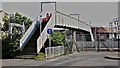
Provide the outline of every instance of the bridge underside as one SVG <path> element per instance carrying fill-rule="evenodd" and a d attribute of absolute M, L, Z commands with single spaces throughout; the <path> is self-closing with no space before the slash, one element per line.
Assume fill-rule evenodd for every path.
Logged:
<path fill-rule="evenodd" d="M 72 32 L 72 35 L 75 30 L 76 32 L 76 41 L 79 40 L 79 42 L 81 38 L 82 39 L 82 36 L 85 36 L 86 41 L 92 41 L 90 32 L 85 30 L 74 28 L 63 26 L 56 25 L 55 28 L 64 28 L 64 30 L 61 30 L 61 33 L 62 32 L 66 30 L 66 29 L 70 29 L 66 32 L 67 36 L 71 34 Z M 60 31 L 60 30 L 54 30 L 56 31 Z M 81 41 L 82 41 L 83 40 L 81 40 Z"/>
<path fill-rule="evenodd" d="M 91 33 L 89 31 L 83 30 L 79 28 L 78 30 L 78 28 L 74 28 L 66 26 L 56 25 L 53 27 L 57 28 L 61 28 L 68 29 L 76 31 L 80 31 L 88 33 Z"/>

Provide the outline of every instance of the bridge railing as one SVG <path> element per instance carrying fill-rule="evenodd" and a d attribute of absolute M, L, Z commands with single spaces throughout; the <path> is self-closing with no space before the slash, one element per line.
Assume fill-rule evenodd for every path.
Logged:
<path fill-rule="evenodd" d="M 46 40 L 48 38 L 47 29 L 51 28 L 52 29 L 53 29 L 55 24 L 54 25 L 53 17 L 52 19 L 53 15 L 51 18 L 47 23 L 45 27 L 37 40 L 37 53 L 39 53 L 42 47 L 43 47 Z"/>
<path fill-rule="evenodd" d="M 20 49 L 22 50 L 24 46 L 24 43 L 29 35 L 30 35 L 32 30 L 34 29 L 36 21 L 34 21 L 30 27 L 28 29 L 20 40 Z"/>
<path fill-rule="evenodd" d="M 88 31 L 90 31 L 90 26 L 84 22 L 79 20 L 75 18 L 70 16 L 70 15 L 65 14 L 58 11 L 56 11 L 56 18 L 57 20 L 56 25 L 69 27 L 78 29 L 82 29 Z"/>
<path fill-rule="evenodd" d="M 39 18 L 41 14 L 41 11 L 36 18 L 35 17 L 35 21 L 34 19 L 32 23 L 30 26 L 27 30 L 23 35 L 23 36 L 20 40 L 20 50 L 22 50 L 23 49 L 25 45 L 24 43 L 26 40 L 29 41 L 27 39 L 28 37 L 31 33 L 37 23 L 36 22 Z"/>

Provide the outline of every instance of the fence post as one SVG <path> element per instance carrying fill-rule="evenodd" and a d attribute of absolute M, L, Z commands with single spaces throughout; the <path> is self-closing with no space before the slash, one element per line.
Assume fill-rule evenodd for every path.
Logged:
<path fill-rule="evenodd" d="M 98 53 L 100 50 L 100 35 L 98 35 Z"/>
<path fill-rule="evenodd" d="M 82 45 L 83 49 L 82 50 L 84 51 L 85 39 L 85 37 L 82 33 Z"/>
<path fill-rule="evenodd" d="M 76 51 L 76 48 L 75 50 L 76 47 L 75 48 L 76 39 L 76 31 L 73 31 L 73 43 L 74 41 L 73 46 L 73 50 Z"/>

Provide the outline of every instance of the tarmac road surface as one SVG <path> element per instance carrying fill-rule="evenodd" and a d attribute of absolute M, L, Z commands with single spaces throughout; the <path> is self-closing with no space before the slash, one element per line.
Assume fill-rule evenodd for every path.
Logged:
<path fill-rule="evenodd" d="M 3 59 L 2 62 L 2 66 L 117 66 L 119 65 L 118 60 L 109 59 L 103 58 L 107 55 L 117 55 L 117 53 L 115 52 L 78 52 L 80 53 L 71 54 L 73 55 L 63 56 L 58 58 L 45 61 L 41 62 L 42 61 L 38 61 L 31 59 Z"/>

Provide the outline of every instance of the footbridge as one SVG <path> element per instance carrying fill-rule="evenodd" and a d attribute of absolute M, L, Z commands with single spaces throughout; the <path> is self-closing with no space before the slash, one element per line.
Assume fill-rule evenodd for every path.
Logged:
<path fill-rule="evenodd" d="M 63 13 L 56 10 L 56 6 L 54 9 L 47 10 L 43 8 L 43 4 L 47 3 L 46 2 L 42 2 L 41 5 L 41 11 L 39 15 L 36 20 L 34 20 L 32 24 L 28 29 L 20 40 L 20 50 L 22 51 L 25 47 L 28 42 L 32 37 L 35 33 L 36 35 L 35 31 L 38 29 L 40 30 L 40 34 L 39 32 L 40 36 L 39 34 L 37 38 L 36 36 L 36 44 L 33 46 L 36 46 L 36 53 L 39 53 L 44 45 L 44 44 L 48 37 L 47 30 L 47 29 L 51 28 L 49 29 L 54 29 L 54 27 L 60 27 L 68 29 L 71 28 L 79 30 L 83 30 L 89 32 L 91 34 L 91 38 L 93 41 L 93 36 L 92 34 L 90 25 L 89 25 L 84 22 L 73 17 L 72 17 L 68 14 Z M 52 15 L 50 19 L 47 23 L 42 31 L 41 30 L 41 24 L 43 19 L 46 14 L 47 13 L 51 13 Z M 39 18 L 39 22 L 40 24 L 37 23 L 37 22 Z M 56 5 L 56 3 L 52 2 L 53 3 Z"/>

